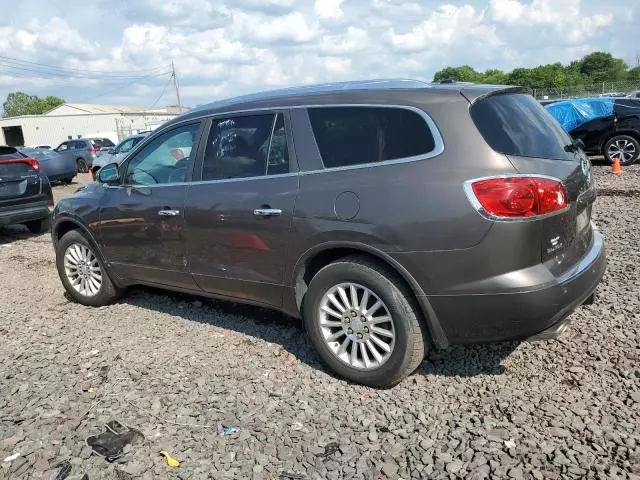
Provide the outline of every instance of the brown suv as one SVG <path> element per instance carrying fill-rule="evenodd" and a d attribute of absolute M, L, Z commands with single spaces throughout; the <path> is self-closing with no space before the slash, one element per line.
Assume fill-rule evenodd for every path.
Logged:
<path fill-rule="evenodd" d="M 433 85 L 411 81 L 376 81 L 299 88 L 242 97 L 206 105 L 169 122 L 139 143 L 122 163 L 103 166 L 97 182 L 57 204 L 52 221 L 58 271 L 65 289 L 81 304 L 99 306 L 114 301 L 128 285 L 143 284 L 270 307 L 304 319 L 305 327 L 321 358 L 336 372 L 354 381 L 377 386 L 393 385 L 417 368 L 429 346 L 443 348 L 451 344 L 551 337 L 566 327 L 566 317 L 593 294 L 606 266 L 603 239 L 590 221 L 594 193 L 588 159 L 554 119 L 524 89 L 468 85 Z"/>

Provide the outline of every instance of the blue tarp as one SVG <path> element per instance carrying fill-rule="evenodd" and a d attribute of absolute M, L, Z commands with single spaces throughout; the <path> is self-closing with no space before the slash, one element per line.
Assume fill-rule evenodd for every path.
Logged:
<path fill-rule="evenodd" d="M 567 132 L 571 132 L 574 129 L 596 118 L 613 115 L 614 111 L 614 98 L 584 98 L 582 99 L 574 99 L 557 102 L 546 106 L 547 110 L 553 115 Z"/>

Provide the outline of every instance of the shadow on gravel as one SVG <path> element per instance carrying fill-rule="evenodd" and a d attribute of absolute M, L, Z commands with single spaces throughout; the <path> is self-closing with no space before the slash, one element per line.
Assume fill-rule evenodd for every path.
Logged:
<path fill-rule="evenodd" d="M 179 316 L 187 320 L 203 323 L 230 330 L 279 345 L 302 362 L 314 368 L 319 369 L 336 378 L 321 362 L 307 338 L 300 321 L 273 310 L 230 302 L 220 301 L 145 287 L 134 287 L 123 297 L 122 302 L 142 308 Z M 496 344 L 463 346 L 453 347 L 443 351 L 432 351 L 414 374 L 455 376 L 498 375 L 505 372 L 501 362 L 516 349 L 520 342 L 507 342 Z"/>
<path fill-rule="evenodd" d="M 433 351 L 428 354 L 426 361 L 422 363 L 416 372 L 427 375 L 465 376 L 486 375 L 499 375 L 505 372 L 502 362 L 519 346 L 521 342 L 503 342 L 494 344 L 455 346 L 443 351 Z"/>
<path fill-rule="evenodd" d="M 21 225 L 12 225 L 0 227 L 0 245 L 7 245 L 19 240 L 23 240 L 38 236 L 38 235 L 30 233 L 27 228 Z"/>

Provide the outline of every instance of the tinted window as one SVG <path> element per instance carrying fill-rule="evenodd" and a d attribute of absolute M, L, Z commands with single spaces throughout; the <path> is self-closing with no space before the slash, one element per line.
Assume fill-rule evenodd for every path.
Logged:
<path fill-rule="evenodd" d="M 287 143 L 284 120 L 284 116 L 282 114 L 278 114 L 275 124 L 269 152 L 267 174 L 269 175 L 273 175 L 289 173 L 290 169 L 289 164 L 289 159 Z"/>
<path fill-rule="evenodd" d="M 264 114 L 213 120 L 205 152 L 202 175 L 203 180 L 242 178 L 266 175 L 266 171 L 270 137 L 272 131 L 274 118 L 274 114 Z"/>
<path fill-rule="evenodd" d="M 6 164 L 0 164 L 0 176 L 16 176 L 34 173 L 35 171 L 29 164 L 25 163 L 10 163 Z"/>
<path fill-rule="evenodd" d="M 92 144 L 101 148 L 106 147 L 112 147 L 115 145 L 109 139 L 105 138 L 97 138 L 92 140 Z"/>
<path fill-rule="evenodd" d="M 573 159 L 573 154 L 566 151 L 565 146 L 572 144 L 572 139 L 548 111 L 537 102 L 532 96 L 524 94 L 508 94 L 491 96 L 478 102 L 471 107 L 471 116 L 476 126 L 486 141 L 493 150 L 506 154 L 553 159 Z"/>
<path fill-rule="evenodd" d="M 135 185 L 149 185 L 184 182 L 191 162 L 195 139 L 199 127 L 199 123 L 179 127 L 156 137 L 134 156 L 128 164 L 125 183 Z"/>
<path fill-rule="evenodd" d="M 126 140 L 122 143 L 115 149 L 114 153 L 125 153 L 129 152 L 133 147 L 134 145 L 134 139 L 130 139 Z"/>
<path fill-rule="evenodd" d="M 325 107 L 308 109 L 313 130 L 325 167 L 338 167 L 407 158 L 428 153 L 434 149 L 435 141 L 425 121 L 419 114 L 407 109 L 375 107 Z"/>

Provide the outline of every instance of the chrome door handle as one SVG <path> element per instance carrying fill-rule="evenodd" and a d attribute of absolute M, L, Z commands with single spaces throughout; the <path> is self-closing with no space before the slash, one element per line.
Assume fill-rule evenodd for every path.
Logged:
<path fill-rule="evenodd" d="M 261 208 L 259 209 L 255 209 L 253 212 L 254 215 L 263 217 L 274 216 L 278 216 L 282 215 L 282 210 L 280 209 L 265 208 Z"/>
<path fill-rule="evenodd" d="M 163 209 L 165 210 L 162 210 L 158 211 L 158 215 L 161 216 L 171 217 L 178 216 L 180 212 L 179 210 Z"/>

